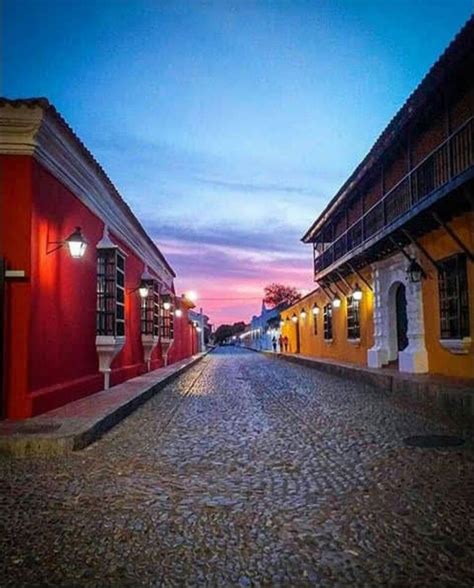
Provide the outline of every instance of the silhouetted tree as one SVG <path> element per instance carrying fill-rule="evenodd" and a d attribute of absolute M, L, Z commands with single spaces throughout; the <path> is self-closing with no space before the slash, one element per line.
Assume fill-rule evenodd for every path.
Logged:
<path fill-rule="evenodd" d="M 264 287 L 264 300 L 265 304 L 274 307 L 281 305 L 289 306 L 298 301 L 302 297 L 298 290 L 294 287 L 277 283 L 273 283 Z"/>

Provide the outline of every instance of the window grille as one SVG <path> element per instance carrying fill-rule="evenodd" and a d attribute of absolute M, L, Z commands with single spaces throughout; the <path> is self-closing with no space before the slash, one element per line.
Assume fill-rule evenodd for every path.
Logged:
<path fill-rule="evenodd" d="M 325 305 L 323 310 L 324 326 L 324 340 L 331 340 L 333 337 L 332 311 L 332 305 L 330 304 Z"/>
<path fill-rule="evenodd" d="M 360 339 L 360 300 L 355 300 L 353 296 L 349 296 L 347 299 L 347 335 L 348 339 Z"/>
<path fill-rule="evenodd" d="M 160 318 L 161 334 L 161 338 L 166 339 L 174 339 L 174 328 L 173 311 L 173 307 L 166 309 L 163 306 L 163 302 L 171 302 L 171 297 L 165 295 L 162 299 L 160 307 Z"/>
<path fill-rule="evenodd" d="M 114 336 L 125 336 L 125 258 L 119 251 L 114 248 L 98 250 L 97 261 L 97 298 L 96 331 L 97 335 Z"/>
<path fill-rule="evenodd" d="M 468 285 L 466 265 L 466 256 L 463 254 L 457 254 L 448 258 L 438 262 L 439 271 L 438 275 L 440 314 L 440 331 L 441 339 L 461 339 L 469 336 L 469 302 Z"/>
<path fill-rule="evenodd" d="M 160 331 L 160 311 L 159 304 L 160 300 L 159 295 L 159 286 L 158 281 L 154 280 L 150 281 L 149 295 L 145 298 L 141 299 L 141 333 L 145 335 L 152 335 L 155 337 L 159 337 Z"/>

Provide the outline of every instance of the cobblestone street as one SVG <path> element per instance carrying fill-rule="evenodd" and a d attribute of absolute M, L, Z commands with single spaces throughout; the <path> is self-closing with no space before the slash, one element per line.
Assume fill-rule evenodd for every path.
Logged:
<path fill-rule="evenodd" d="M 472 586 L 474 582 L 474 456 L 470 442 L 460 448 L 424 449 L 405 447 L 403 438 L 420 433 L 464 434 L 451 423 L 412 405 L 394 403 L 389 396 L 314 370 L 233 348 L 223 348 L 209 355 L 91 447 L 66 457 L 43 459 L 0 459 L 0 585 L 5 586 L 382 586 Z"/>

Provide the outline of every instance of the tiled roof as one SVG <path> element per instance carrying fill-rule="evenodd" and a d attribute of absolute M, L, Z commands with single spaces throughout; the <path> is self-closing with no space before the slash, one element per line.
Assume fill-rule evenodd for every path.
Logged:
<path fill-rule="evenodd" d="M 117 206 L 127 215 L 137 230 L 149 243 L 163 263 L 173 276 L 177 276 L 155 243 L 148 234 L 129 206 L 122 197 L 102 167 L 58 111 L 48 99 L 44 97 L 36 97 L 24 99 L 11 99 L 0 97 L 0 107 L 5 106 L 20 107 L 41 108 L 44 112 L 52 115 L 58 122 L 67 134 L 71 136 L 82 152 L 84 156 L 95 169 L 97 173 L 105 182 L 108 186 Z"/>
<path fill-rule="evenodd" d="M 392 141 L 399 133 L 401 129 L 419 113 L 420 109 L 430 96 L 433 89 L 439 86 L 445 78 L 447 73 L 452 65 L 468 53 L 474 54 L 474 15 L 472 15 L 445 50 L 380 135 L 368 153 L 304 235 L 301 240 L 306 243 L 310 242 L 316 230 L 326 222 L 336 207 L 341 204 L 355 185 L 378 161 Z"/>

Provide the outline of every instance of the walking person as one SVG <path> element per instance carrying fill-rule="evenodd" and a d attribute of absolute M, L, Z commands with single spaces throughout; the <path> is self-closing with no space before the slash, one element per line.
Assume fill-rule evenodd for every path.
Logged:
<path fill-rule="evenodd" d="M 284 343 L 285 352 L 288 352 L 289 341 L 287 336 L 285 336 L 283 341 Z"/>
<path fill-rule="evenodd" d="M 284 349 L 283 335 L 282 337 L 281 333 L 278 340 L 279 348 L 280 353 L 283 353 Z"/>
<path fill-rule="evenodd" d="M 276 352 L 277 350 L 277 340 L 275 336 L 272 339 L 272 343 L 273 351 Z"/>

